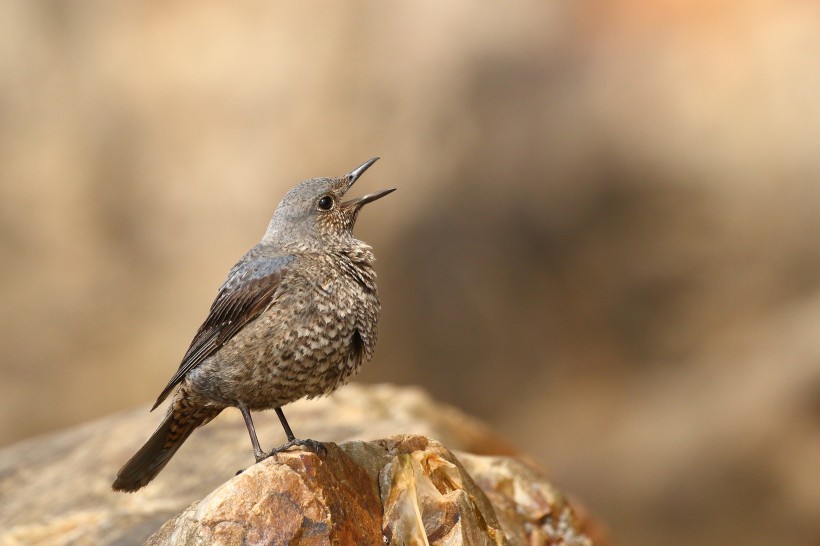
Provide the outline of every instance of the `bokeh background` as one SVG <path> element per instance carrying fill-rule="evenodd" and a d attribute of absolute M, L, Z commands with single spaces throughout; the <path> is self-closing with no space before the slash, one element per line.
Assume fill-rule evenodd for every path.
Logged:
<path fill-rule="evenodd" d="M 478 3 L 463 1 L 288 3 L 192 1 L 140 2 L 5 0 L 0 12 L 0 445 L 152 401 L 174 370 L 230 265 L 258 240 L 284 190 L 305 177 L 342 174 L 375 154 L 383 158 L 357 185 L 359 193 L 397 185 L 399 192 L 365 210 L 356 233 L 375 247 L 384 309 L 377 355 L 359 379 L 421 385 L 435 396 L 483 418 L 534 457 L 608 525 L 617 544 L 819 544 L 820 531 L 820 4 L 807 0 L 715 1 L 579 0 Z"/>

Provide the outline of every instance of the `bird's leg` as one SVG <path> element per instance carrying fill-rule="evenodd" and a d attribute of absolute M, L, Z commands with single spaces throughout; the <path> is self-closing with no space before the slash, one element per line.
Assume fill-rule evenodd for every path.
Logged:
<path fill-rule="evenodd" d="M 318 454 L 326 454 L 326 449 L 324 445 L 317 441 L 308 439 L 306 440 L 297 439 L 293 433 L 285 417 L 281 407 L 276 407 L 275 410 L 284 429 L 288 441 L 280 447 L 276 448 L 269 453 L 268 456 L 274 455 L 282 451 L 285 451 L 291 447 L 298 445 L 306 448 Z"/>
<path fill-rule="evenodd" d="M 251 440 L 256 460 L 257 463 L 264 459 L 268 456 L 262 450 L 260 446 L 250 412 L 247 407 L 243 405 L 238 406 L 242 414 Z"/>
<path fill-rule="evenodd" d="M 286 419 L 281 407 L 276 407 L 275 411 L 283 427 L 287 437 L 288 441 L 291 442 L 295 440 L 295 437 Z"/>

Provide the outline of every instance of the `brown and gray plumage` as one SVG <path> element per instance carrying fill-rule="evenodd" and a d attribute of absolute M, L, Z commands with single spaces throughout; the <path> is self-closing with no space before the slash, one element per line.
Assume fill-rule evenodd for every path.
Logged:
<path fill-rule="evenodd" d="M 122 467 L 112 487 L 117 491 L 136 491 L 150 482 L 162 469 L 193 430 L 214 418 L 226 407 L 238 407 L 245 419 L 257 462 L 269 456 L 261 450 L 249 412 L 275 408 L 289 441 L 271 453 L 299 444 L 316 448 L 316 442 L 295 438 L 280 408 L 303 397 L 310 398 L 328 394 L 346 382 L 373 353 L 380 309 L 371 247 L 353 237 L 352 231 L 361 207 L 395 190 L 388 189 L 343 202 L 344 194 L 378 158 L 371 159 L 342 177 L 307 179 L 289 191 L 279 204 L 262 239 L 230 271 L 206 319 L 197 332 L 179 368 L 160 395 L 152 410 L 174 392 L 166 417 L 145 445 Z"/>

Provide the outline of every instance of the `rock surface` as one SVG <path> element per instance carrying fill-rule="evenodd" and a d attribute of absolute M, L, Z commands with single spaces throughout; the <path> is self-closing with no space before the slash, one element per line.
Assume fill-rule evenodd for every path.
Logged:
<path fill-rule="evenodd" d="M 71 430 L 18 444 L 0 452 L 0 545 L 119 544 L 179 545 L 184 544 L 282 544 L 577 545 L 606 544 L 541 473 L 512 456 L 515 451 L 481 424 L 451 408 L 434 402 L 419 390 L 382 385 L 370 386 L 350 385 L 329 399 L 294 404 L 287 415 L 300 435 L 326 441 L 327 453 L 294 450 L 253 465 L 234 478 L 234 472 L 254 462 L 239 412 L 229 412 L 195 433 L 154 483 L 134 495 L 112 493 L 109 485 L 118 468 L 158 421 L 141 410 L 118 415 Z M 413 434 L 394 436 L 397 430 Z M 459 450 L 455 455 L 444 446 Z"/>
<path fill-rule="evenodd" d="M 349 442 L 339 445 L 327 444 L 327 454 L 298 451 L 284 453 L 255 465 L 191 506 L 162 527 L 147 543 L 152 546 L 257 544 L 464 544 L 499 546 L 508 544 L 489 501 L 452 454 L 439 443 L 420 436 L 398 436 L 373 442 Z"/>

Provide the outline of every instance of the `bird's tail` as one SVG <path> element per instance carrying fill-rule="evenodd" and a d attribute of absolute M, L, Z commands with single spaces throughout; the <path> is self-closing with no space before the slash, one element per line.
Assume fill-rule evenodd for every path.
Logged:
<path fill-rule="evenodd" d="M 192 432 L 198 427 L 207 423 L 219 414 L 223 408 L 196 406 L 189 403 L 186 397 L 177 395 L 164 420 L 144 445 L 120 470 L 112 486 L 113 490 L 131 492 L 136 491 L 146 485 L 156 477 Z"/>

